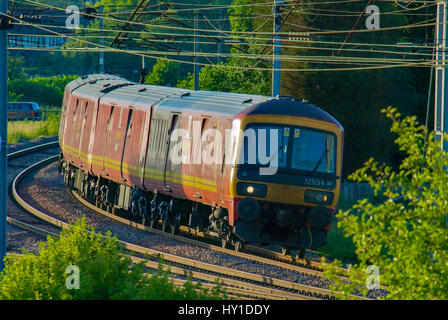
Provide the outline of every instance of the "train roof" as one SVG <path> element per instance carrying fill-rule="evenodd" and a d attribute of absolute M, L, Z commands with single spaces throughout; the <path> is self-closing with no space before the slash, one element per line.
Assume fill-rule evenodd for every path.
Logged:
<path fill-rule="evenodd" d="M 117 76 L 104 74 L 95 74 L 81 77 L 66 85 L 72 92 L 76 90 L 76 94 L 87 98 L 96 99 L 100 97 L 105 103 L 124 104 L 139 109 L 143 109 L 154 106 L 180 112 L 184 109 L 193 110 L 200 112 L 209 112 L 236 115 L 270 114 L 311 118 L 335 124 L 342 129 L 342 127 L 333 117 L 323 110 L 313 105 L 291 99 L 283 99 L 266 96 L 235 93 L 207 91 L 199 91 L 168 87 L 133 83 Z"/>

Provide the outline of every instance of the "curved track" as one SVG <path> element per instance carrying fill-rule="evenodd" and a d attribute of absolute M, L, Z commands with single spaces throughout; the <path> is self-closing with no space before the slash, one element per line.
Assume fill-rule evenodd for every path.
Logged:
<path fill-rule="evenodd" d="M 298 283 L 286 281 L 205 263 L 139 246 L 124 241 L 120 241 L 126 250 L 130 251 L 133 255 L 132 260 L 136 263 L 143 261 L 148 268 L 157 269 L 159 263 L 157 259 L 162 258 L 165 262 L 169 262 L 172 274 L 183 277 L 190 276 L 194 279 L 205 281 L 204 286 L 211 286 L 218 278 L 230 295 L 240 295 L 247 298 L 276 299 L 326 299 L 335 297 L 332 292 L 321 288 L 306 286 Z M 319 276 L 321 271 L 306 268 L 261 257 L 226 249 L 195 240 L 165 233 L 111 214 L 101 210 L 79 197 L 76 193 L 72 193 L 74 197 L 93 210 L 120 222 L 136 228 L 170 237 L 196 245 L 206 247 L 210 249 L 258 261 L 263 263 L 280 266 L 287 269 Z M 69 228 L 68 224 L 34 208 L 21 198 L 16 188 L 26 175 L 40 167 L 56 160 L 58 156 L 53 156 L 36 163 L 18 174 L 11 185 L 11 193 L 20 206 L 37 217 L 59 228 Z M 22 228 L 42 235 L 55 234 L 51 232 L 8 217 L 8 222 Z M 27 152 L 23 150 L 10 155 L 16 157 Z M 184 279 L 172 279 L 175 283 L 180 285 Z M 135 255 L 145 255 L 145 259 L 140 258 Z M 37 147 L 44 148 L 42 145 Z"/>

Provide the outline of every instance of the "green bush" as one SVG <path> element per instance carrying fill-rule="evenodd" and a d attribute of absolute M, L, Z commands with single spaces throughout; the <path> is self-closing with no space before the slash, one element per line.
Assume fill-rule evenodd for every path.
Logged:
<path fill-rule="evenodd" d="M 21 101 L 29 101 L 36 102 L 40 105 L 44 105 L 59 106 L 62 104 L 63 94 L 61 94 L 60 90 L 54 87 L 47 86 L 43 83 L 37 82 L 30 79 L 25 79 L 21 80 L 13 80 L 9 82 L 8 87 L 11 92 L 16 95 L 21 95 Z"/>
<path fill-rule="evenodd" d="M 355 249 L 352 238 L 345 235 L 343 229 L 338 227 L 338 220 L 335 218 L 333 218 L 331 224 L 327 239 L 327 244 L 317 250 L 320 253 L 331 258 L 334 258 L 343 260 L 356 261 L 357 257 L 355 251 Z"/>
<path fill-rule="evenodd" d="M 80 76 L 74 75 L 65 75 L 61 76 L 43 77 L 37 76 L 30 79 L 34 82 L 40 83 L 48 87 L 52 87 L 57 89 L 62 95 L 64 92 L 65 86 L 70 82 L 78 78 Z"/>
<path fill-rule="evenodd" d="M 216 299 L 221 297 L 222 293 L 219 285 L 211 293 L 188 281 L 184 287 L 178 288 L 169 280 L 170 271 L 163 271 L 161 264 L 158 271 L 153 273 L 149 276 L 144 273 L 145 268 L 143 264 L 133 265 L 129 257 L 123 254 L 120 244 L 109 232 L 104 235 L 96 234 L 94 229 L 87 227 L 84 218 L 74 224 L 67 230 L 63 230 L 59 239 L 48 237 L 47 242 L 41 244 L 37 255 L 28 252 L 20 256 L 7 259 L 5 269 L 0 275 L 0 299 L 52 299 L 56 300 L 67 299 Z M 79 270 L 79 289 L 68 289 L 66 283 L 77 285 L 70 277 L 75 273 L 68 266 L 76 266 Z"/>
<path fill-rule="evenodd" d="M 157 59 L 157 63 L 153 67 L 152 72 L 147 75 L 145 81 L 146 84 L 165 86 L 167 85 L 172 86 L 176 85 L 180 78 L 181 64 L 177 62 L 173 62 L 161 59 Z"/>
<path fill-rule="evenodd" d="M 371 283 L 373 269 L 368 266 L 376 266 L 379 273 L 380 284 L 387 286 L 388 298 L 395 299 L 448 299 L 448 218 L 446 210 L 448 199 L 448 154 L 440 149 L 440 142 L 435 141 L 434 133 L 430 133 L 425 144 L 425 128 L 417 123 L 415 116 L 403 118 L 393 107 L 383 111 L 393 122 L 391 131 L 399 136 L 395 141 L 400 151 L 405 152 L 406 156 L 402 161 L 397 172 L 387 165 L 382 165 L 371 159 L 360 169 L 350 176 L 351 180 L 370 183 L 375 193 L 375 198 L 360 200 L 353 208 L 337 213 L 338 224 L 344 231 L 345 235 L 353 238 L 359 262 L 350 274 L 351 283 L 337 279 L 336 262 L 329 265 L 325 273 L 331 280 L 335 281 L 333 288 L 342 292 L 343 298 L 356 289 L 366 293 L 368 288 L 366 284 Z M 444 137 L 448 142 L 448 135 Z"/>
<path fill-rule="evenodd" d="M 37 103 L 42 106 L 46 105 L 51 106 L 61 106 L 65 87 L 68 83 L 77 78 L 77 76 L 55 76 L 51 77 L 36 77 L 28 79 L 21 79 L 9 80 L 8 87 L 12 97 L 19 96 L 21 101 L 32 101 Z"/>

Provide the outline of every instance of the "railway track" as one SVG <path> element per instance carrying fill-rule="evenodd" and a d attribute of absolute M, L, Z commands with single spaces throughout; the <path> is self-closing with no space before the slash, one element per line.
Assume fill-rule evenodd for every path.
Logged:
<path fill-rule="evenodd" d="M 293 282 L 286 281 L 219 266 L 209 264 L 143 247 L 123 241 L 120 241 L 124 248 L 130 252 L 133 262 L 138 263 L 143 261 L 148 268 L 153 269 L 158 268 L 160 258 L 169 263 L 172 274 L 183 277 L 189 277 L 204 282 L 205 287 L 214 285 L 216 280 L 220 281 L 230 295 L 240 295 L 245 298 L 270 299 L 334 299 L 334 294 L 326 289 L 308 286 Z M 211 249 L 264 263 L 272 264 L 296 271 L 319 276 L 320 271 L 306 268 L 295 265 L 231 250 L 212 245 L 192 239 L 172 235 L 128 220 L 103 211 L 82 199 L 76 193 L 72 193 L 74 197 L 93 210 L 132 227 L 174 238 Z M 36 209 L 20 197 L 17 187 L 26 175 L 44 165 L 55 161 L 58 156 L 52 156 L 36 163 L 22 171 L 15 177 L 11 187 L 11 193 L 18 204 L 28 212 L 51 225 L 61 228 L 68 228 L 69 224 Z M 8 222 L 20 228 L 43 235 L 56 234 L 9 217 Z M 17 158 L 28 151 L 20 151 L 10 155 Z M 179 285 L 186 280 L 178 279 L 173 279 L 174 283 Z M 137 255 L 144 255 L 146 259 L 143 259 Z"/>

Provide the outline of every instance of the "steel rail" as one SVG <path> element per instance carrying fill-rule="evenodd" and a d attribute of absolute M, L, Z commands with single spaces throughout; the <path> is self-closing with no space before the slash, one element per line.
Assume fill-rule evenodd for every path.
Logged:
<path fill-rule="evenodd" d="M 230 277 L 243 279 L 247 281 L 259 282 L 258 288 L 266 294 L 275 295 L 280 296 L 280 292 L 284 294 L 283 299 L 287 298 L 304 299 L 313 299 L 309 295 L 328 297 L 333 297 L 334 295 L 330 290 L 302 285 L 300 284 L 249 273 L 233 269 L 230 269 L 205 263 L 182 257 L 143 247 L 123 241 L 118 240 L 121 245 L 127 250 L 157 258 L 162 258 L 163 260 L 184 265 L 188 267 L 192 267 L 211 272 L 213 272 Z M 70 227 L 69 224 L 53 217 L 35 208 L 26 202 L 18 193 L 17 187 L 27 174 L 36 169 L 44 165 L 55 161 L 59 155 L 49 157 L 34 164 L 19 173 L 15 178 L 10 189 L 15 200 L 23 209 L 37 217 L 55 226 L 66 229 Z M 253 291 L 256 285 L 241 281 L 241 286 L 251 287 Z M 300 291 L 297 293 L 282 291 L 277 288 L 282 288 L 288 290 Z M 236 284 L 240 282 L 232 279 L 225 279 L 230 283 Z M 275 288 L 266 288 L 266 285 L 277 287 Z M 214 276 L 214 278 L 220 278 L 219 274 Z M 200 272 L 196 272 L 196 276 L 200 276 Z M 185 270 L 181 272 L 190 272 L 190 270 Z M 205 275 L 201 276 L 205 279 Z"/>
<path fill-rule="evenodd" d="M 98 208 L 85 200 L 75 193 L 71 192 L 74 197 L 93 210 L 120 222 L 135 228 L 140 229 L 195 245 L 205 247 L 213 250 L 259 262 L 284 268 L 294 271 L 317 276 L 321 276 L 322 272 L 317 270 L 313 270 L 308 268 L 321 269 L 322 265 L 317 262 L 297 259 L 280 253 L 265 249 L 256 246 L 246 245 L 246 249 L 271 258 L 269 259 L 245 253 L 238 252 L 184 237 L 175 236 L 159 230 L 151 228 L 111 214 Z M 57 155 L 40 161 L 24 170 L 16 177 L 11 185 L 11 191 L 16 201 L 29 212 L 41 219 L 61 228 L 68 227 L 68 225 L 37 210 L 28 205 L 20 198 L 15 187 L 23 178 L 27 172 L 55 160 Z M 313 288 L 313 293 L 317 295 L 332 297 L 335 295 L 329 290 L 301 285 L 290 282 L 261 276 L 257 279 L 252 279 L 249 281 L 257 281 L 292 290 L 302 291 L 307 294 L 309 292 L 302 288 Z M 58 141 L 47 143 L 24 149 L 8 154 L 8 158 L 16 158 L 30 153 L 36 151 L 47 149 L 58 146 Z M 8 217 L 7 221 L 15 226 L 44 236 L 48 235 L 59 236 L 54 233 L 25 223 Z M 216 275 L 212 276 L 189 270 L 178 268 L 179 274 L 184 273 L 195 274 L 205 280 L 220 277 Z M 122 243 L 137 252 L 148 254 L 147 249 L 124 242 Z M 189 233 L 193 233 L 196 237 L 201 234 L 190 228 L 185 227 Z M 166 257 L 168 254 L 152 250 L 155 255 Z M 307 268 L 302 267 L 292 264 L 299 262 L 309 267 Z M 188 266 L 199 268 L 194 262 Z M 352 296 L 356 299 L 367 299 L 359 296 Z M 281 262 L 271 259 L 276 259 L 289 262 Z M 232 283 L 232 280 L 227 279 L 227 283 Z M 184 263 L 177 261 L 172 261 L 180 264 Z M 169 255 L 175 260 L 176 256 Z M 285 288 L 284 283 L 289 283 Z M 230 276 L 235 275 L 232 271 Z M 136 256 L 132 259 L 139 259 Z M 222 268 L 227 271 L 230 269 Z M 303 296 L 309 299 L 309 296 Z"/>
<path fill-rule="evenodd" d="M 110 213 L 97 207 L 93 204 L 83 198 L 74 191 L 70 190 L 71 195 L 82 204 L 88 208 L 109 218 L 137 229 L 142 230 L 179 241 L 181 241 L 215 251 L 265 264 L 282 268 L 308 275 L 322 277 L 323 263 L 294 257 L 253 245 L 246 244 L 243 249 L 249 253 L 236 251 L 182 236 L 171 234 L 142 224 Z M 217 239 L 187 226 L 180 226 L 179 231 L 194 237 L 216 241 Z M 349 270 L 337 267 L 337 270 L 343 274 Z"/>
<path fill-rule="evenodd" d="M 298 299 L 297 295 L 286 293 L 280 290 L 266 288 L 241 281 L 223 278 L 208 274 L 176 267 L 169 265 L 162 265 L 164 270 L 169 270 L 174 274 L 182 275 L 194 279 L 212 282 L 218 282 L 224 285 L 225 293 L 233 293 L 227 296 L 234 299 L 242 299 L 241 295 L 245 299 L 248 297 L 266 299 Z M 59 234 L 28 224 L 12 218 L 8 217 L 8 223 L 25 230 L 44 236 L 50 236 L 59 237 Z M 128 256 L 134 264 L 140 263 L 144 263 L 146 267 L 157 270 L 159 267 L 159 263 L 154 261 L 147 260 L 133 256 Z M 178 286 L 186 284 L 186 280 L 171 278 L 174 284 Z M 201 283 L 201 286 L 210 289 L 211 289 L 216 285 L 211 283 Z M 8 253 L 8 257 L 19 256 L 21 254 L 14 253 Z M 191 280 L 192 283 L 198 283 L 200 282 Z M 304 297 L 308 300 L 313 298 L 308 297 Z"/>
<path fill-rule="evenodd" d="M 264 255 L 264 257 L 243 252 L 238 252 L 215 245 L 182 236 L 171 234 L 130 220 L 110 213 L 97 207 L 83 198 L 75 192 L 70 190 L 71 195 L 78 201 L 86 207 L 109 218 L 134 228 L 169 238 L 205 248 L 215 251 L 250 260 L 257 262 L 279 267 L 304 274 L 322 277 L 322 264 L 312 261 L 308 261 L 304 259 L 295 259 L 273 251 L 250 245 L 245 245 L 244 249 L 248 249 L 251 252 Z M 184 233 L 191 235 L 191 236 L 213 240 L 215 239 L 186 226 L 180 226 L 179 230 Z M 298 262 L 309 267 L 305 267 L 294 264 Z"/>
<path fill-rule="evenodd" d="M 70 191 L 73 197 L 86 207 L 109 218 L 122 223 L 131 227 L 146 231 L 180 241 L 210 249 L 235 256 L 271 265 L 279 266 L 288 269 L 300 272 L 305 269 L 306 274 L 322 276 L 322 272 L 280 262 L 249 254 L 223 248 L 192 239 L 170 234 L 138 223 L 112 214 L 97 207 L 84 199 L 79 195 L 76 192 Z M 318 296 L 335 297 L 334 292 L 326 289 L 310 286 L 300 284 L 254 274 L 250 274 L 252 278 L 251 281 L 257 281 L 291 290 L 295 290 L 305 292 L 311 292 Z M 243 272 L 233 269 L 229 269 L 219 266 L 209 265 L 209 268 L 217 270 L 230 276 L 235 274 L 235 272 Z M 193 260 L 194 264 L 189 266 L 194 267 L 199 263 L 203 263 Z M 353 299 L 368 299 L 353 295 Z M 178 256 L 172 256 L 173 260 Z M 171 262 L 182 263 L 178 261 L 173 261 Z M 202 265 L 200 268 L 205 269 Z"/>

